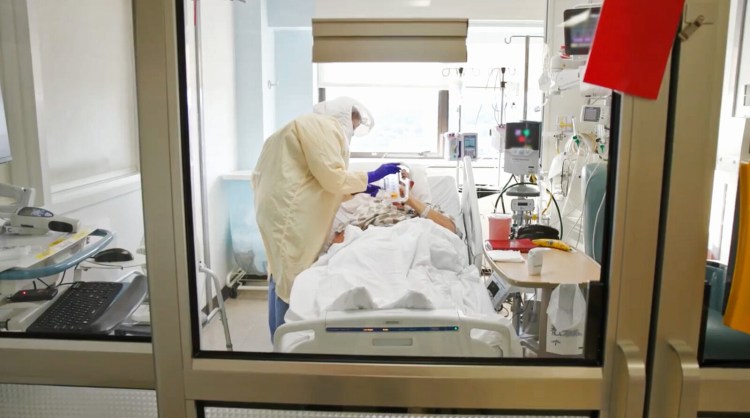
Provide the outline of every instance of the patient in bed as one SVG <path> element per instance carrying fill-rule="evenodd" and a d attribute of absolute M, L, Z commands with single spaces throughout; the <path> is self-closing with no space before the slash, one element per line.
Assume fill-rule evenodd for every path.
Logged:
<path fill-rule="evenodd" d="M 335 219 L 330 243 L 341 243 L 345 240 L 344 231 L 347 225 L 352 225 L 364 230 L 371 226 L 385 227 L 394 225 L 400 222 L 419 217 L 430 220 L 454 233 L 458 232 L 455 222 L 452 218 L 441 211 L 439 207 L 423 202 L 417 193 L 411 193 L 404 204 L 395 204 L 388 201 L 372 197 L 366 194 L 358 194 L 341 205 Z M 415 183 L 412 181 L 412 188 Z"/>

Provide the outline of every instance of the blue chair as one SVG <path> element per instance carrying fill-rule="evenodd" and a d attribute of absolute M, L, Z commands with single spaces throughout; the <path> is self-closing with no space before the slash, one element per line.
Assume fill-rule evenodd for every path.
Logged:
<path fill-rule="evenodd" d="M 723 313 L 726 306 L 726 299 L 729 289 L 726 266 L 715 262 L 709 261 L 706 267 L 706 284 L 710 287 L 706 319 L 704 328 L 705 332 L 703 354 L 703 360 L 750 361 L 750 335 L 730 328 L 723 324 Z"/>

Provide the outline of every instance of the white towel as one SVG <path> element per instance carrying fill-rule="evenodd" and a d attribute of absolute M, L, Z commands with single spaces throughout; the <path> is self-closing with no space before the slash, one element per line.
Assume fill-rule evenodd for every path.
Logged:
<path fill-rule="evenodd" d="M 520 251 L 506 250 L 495 250 L 487 252 L 488 256 L 494 261 L 499 262 L 516 262 L 521 263 L 525 261 L 521 255 Z"/>

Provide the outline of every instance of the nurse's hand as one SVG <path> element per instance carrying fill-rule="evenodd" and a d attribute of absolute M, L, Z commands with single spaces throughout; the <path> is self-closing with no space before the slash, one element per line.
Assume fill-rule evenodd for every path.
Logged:
<path fill-rule="evenodd" d="M 371 183 L 380 180 L 388 175 L 393 174 L 400 172 L 400 168 L 399 163 L 387 163 L 382 165 L 376 169 L 372 171 L 367 173 L 368 179 L 368 183 Z"/>
<path fill-rule="evenodd" d="M 370 195 L 370 196 L 374 198 L 381 189 L 381 188 L 375 185 L 369 184 L 368 184 L 366 189 L 365 192 L 366 193 Z"/>

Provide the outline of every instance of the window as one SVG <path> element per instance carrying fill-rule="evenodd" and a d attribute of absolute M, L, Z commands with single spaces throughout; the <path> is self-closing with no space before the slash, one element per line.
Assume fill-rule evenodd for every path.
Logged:
<path fill-rule="evenodd" d="M 492 127 L 508 121 L 531 120 L 540 121 L 543 98 L 537 82 L 542 69 L 543 47 L 541 25 L 520 25 L 508 22 L 471 22 L 467 39 L 468 61 L 464 63 L 339 63 L 318 65 L 318 87 L 324 89 L 326 99 L 349 95 L 360 101 L 373 112 L 376 122 L 375 127 L 367 137 L 353 139 L 351 145 L 352 157 L 378 157 L 400 155 L 415 157 L 443 157 L 441 135 L 447 131 L 475 132 L 479 134 L 479 157 L 496 158 L 497 146 L 492 143 Z M 440 91 L 449 91 L 449 103 L 440 103 Z"/>
<path fill-rule="evenodd" d="M 351 144 L 351 151 L 360 155 L 386 155 L 394 152 L 426 155 L 437 153 L 438 123 L 438 89 L 426 87 L 407 87 L 403 88 L 389 87 L 335 87 L 325 90 L 328 97 L 351 96 L 365 104 L 375 117 L 375 125 L 371 133 L 364 137 L 353 137 Z"/>

